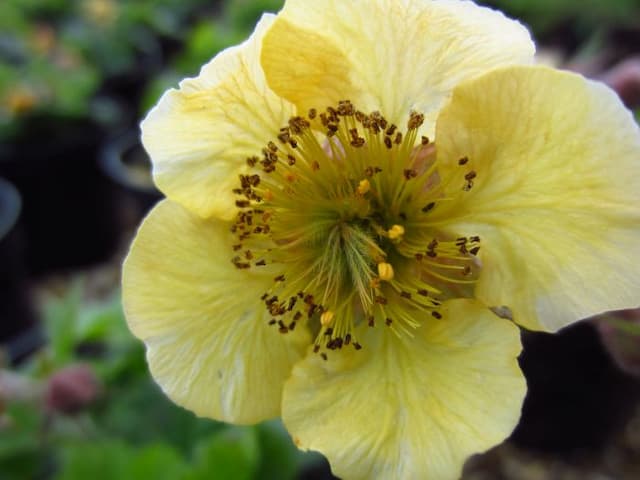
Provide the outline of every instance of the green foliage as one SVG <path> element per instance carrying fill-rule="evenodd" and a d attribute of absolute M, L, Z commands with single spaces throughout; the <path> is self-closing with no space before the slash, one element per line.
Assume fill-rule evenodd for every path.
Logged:
<path fill-rule="evenodd" d="M 480 2 L 507 12 L 511 16 L 522 20 L 529 24 L 537 36 L 543 35 L 564 22 L 573 24 L 579 31 L 586 32 L 601 28 L 615 23 L 634 25 L 640 17 L 640 6 L 636 0 L 486 0 Z"/>

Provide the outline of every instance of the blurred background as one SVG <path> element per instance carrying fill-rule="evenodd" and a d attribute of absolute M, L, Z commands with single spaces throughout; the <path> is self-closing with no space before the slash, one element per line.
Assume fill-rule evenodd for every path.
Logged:
<path fill-rule="evenodd" d="M 124 323 L 119 290 L 120 266 L 139 221 L 161 196 L 151 183 L 148 159 L 139 144 L 139 121 L 165 89 L 192 75 L 218 51 L 247 37 L 263 11 L 278 11 L 282 0 L 1 0 L 0 5 L 0 480 L 55 479 L 203 479 L 332 479 L 326 462 L 320 455 L 299 453 L 277 419 L 254 427 L 235 427 L 195 417 L 167 400 L 148 376 L 142 345 L 131 337 Z M 640 479 L 640 313 L 633 311 L 613 313 L 585 321 L 556 335 L 523 333 L 525 351 L 519 360 L 530 384 L 522 419 L 509 441 L 467 462 L 464 480 Z M 529 26 L 538 43 L 540 61 L 579 72 L 610 84 L 638 118 L 640 114 L 640 0 L 495 0 L 482 3 L 500 8 Z"/>

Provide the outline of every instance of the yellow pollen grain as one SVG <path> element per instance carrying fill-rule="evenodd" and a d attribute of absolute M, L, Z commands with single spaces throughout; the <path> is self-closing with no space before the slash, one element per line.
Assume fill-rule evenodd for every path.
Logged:
<path fill-rule="evenodd" d="M 321 314 L 320 321 L 322 326 L 325 327 L 329 326 L 333 320 L 335 316 L 334 312 L 327 310 Z"/>
<path fill-rule="evenodd" d="M 370 182 L 366 179 L 364 179 L 359 182 L 359 184 L 357 188 L 357 193 L 360 195 L 364 195 L 368 192 L 369 192 L 371 187 Z"/>
<path fill-rule="evenodd" d="M 386 262 L 382 262 L 377 265 L 379 278 L 383 281 L 391 281 L 394 277 L 394 271 L 392 265 Z"/>
<path fill-rule="evenodd" d="M 404 235 L 405 231 L 404 227 L 400 225 L 394 225 L 387 231 L 388 235 L 391 240 L 399 240 Z"/>

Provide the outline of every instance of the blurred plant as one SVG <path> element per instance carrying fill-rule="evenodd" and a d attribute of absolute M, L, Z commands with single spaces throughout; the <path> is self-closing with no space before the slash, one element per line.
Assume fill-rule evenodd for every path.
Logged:
<path fill-rule="evenodd" d="M 0 4 L 0 139 L 8 139 L 18 134 L 28 118 L 35 115 L 48 115 L 58 119 L 91 117 L 99 121 L 111 121 L 114 117 L 104 99 L 95 100 L 96 94 L 107 79 L 122 75 L 138 75 L 141 82 L 160 67 L 162 53 L 158 38 L 179 38 L 190 18 L 206 7 L 211 8 L 212 2 L 207 0 L 71 0 L 3 0 Z"/>
<path fill-rule="evenodd" d="M 592 31 L 616 24 L 636 25 L 640 16 L 640 6 L 636 0 L 487 0 L 480 2 L 495 7 L 508 13 L 512 16 L 525 19 L 534 32 L 536 36 L 541 36 L 562 25 L 570 25 L 576 33 L 585 35 Z"/>
<path fill-rule="evenodd" d="M 176 85 L 183 77 L 196 75 L 201 66 L 205 64 L 220 51 L 229 46 L 237 44 L 248 37 L 261 15 L 265 12 L 277 12 L 282 6 L 285 0 L 227 0 L 224 4 L 221 13 L 214 17 L 204 19 L 194 24 L 186 34 L 184 47 L 181 53 L 174 58 L 161 74 L 151 81 L 143 97 L 140 108 L 141 115 L 148 111 L 158 100 L 161 94 L 169 88 Z"/>

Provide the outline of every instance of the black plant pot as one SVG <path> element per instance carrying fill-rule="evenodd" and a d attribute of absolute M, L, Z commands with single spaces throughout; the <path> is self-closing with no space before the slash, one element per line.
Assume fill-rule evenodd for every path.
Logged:
<path fill-rule="evenodd" d="M 102 134 L 99 128 L 87 120 L 73 120 L 44 117 L 30 121 L 23 137 L 6 144 L 0 145 L 0 174 L 9 179 L 20 191 L 23 203 L 23 223 L 26 235 L 25 242 L 28 267 L 31 272 L 36 274 L 87 266 L 107 259 L 115 252 L 120 234 L 116 228 L 113 201 L 113 188 L 100 172 L 97 160 Z"/>
<path fill-rule="evenodd" d="M 10 357 L 14 358 L 29 352 L 30 347 L 25 345 L 15 347 L 15 340 L 31 329 L 36 325 L 36 317 L 32 302 L 28 277 L 24 260 L 24 237 L 20 222 L 21 203 L 20 196 L 15 187 L 0 177 L 0 327 L 0 342 L 9 353 Z"/>
<path fill-rule="evenodd" d="M 105 174 L 113 183 L 116 189 L 119 222 L 122 229 L 131 229 L 136 227 L 140 221 L 162 196 L 153 183 L 151 175 L 151 165 L 149 157 L 142 146 L 137 132 L 132 132 L 107 143 L 102 152 L 100 163 L 101 168 Z"/>

